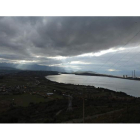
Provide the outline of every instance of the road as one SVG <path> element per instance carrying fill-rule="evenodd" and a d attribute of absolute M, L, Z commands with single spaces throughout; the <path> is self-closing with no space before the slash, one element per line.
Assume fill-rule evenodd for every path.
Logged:
<path fill-rule="evenodd" d="M 106 115 L 118 112 L 125 110 L 127 108 L 123 108 L 123 109 L 116 110 L 104 113 L 91 116 L 85 117 L 85 120 L 92 119 L 105 115 Z M 82 123 L 83 122 L 83 118 L 79 118 L 81 119 L 76 119 L 70 120 L 66 122 L 63 123 Z"/>

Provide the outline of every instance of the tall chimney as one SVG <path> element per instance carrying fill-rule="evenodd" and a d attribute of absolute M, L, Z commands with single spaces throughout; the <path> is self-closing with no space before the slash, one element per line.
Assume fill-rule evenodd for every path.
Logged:
<path fill-rule="evenodd" d="M 132 79 L 133 77 L 133 70 L 132 72 Z"/>
<path fill-rule="evenodd" d="M 135 77 L 135 69 L 134 71 L 134 79 Z"/>

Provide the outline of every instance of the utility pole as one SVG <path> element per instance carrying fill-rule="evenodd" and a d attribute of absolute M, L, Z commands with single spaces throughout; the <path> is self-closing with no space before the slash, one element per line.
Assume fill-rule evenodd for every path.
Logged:
<path fill-rule="evenodd" d="M 84 93 L 84 89 L 83 91 L 83 124 L 85 121 L 85 102 Z"/>
<path fill-rule="evenodd" d="M 68 95 L 68 106 L 67 110 L 70 111 L 72 111 L 72 96 Z"/>

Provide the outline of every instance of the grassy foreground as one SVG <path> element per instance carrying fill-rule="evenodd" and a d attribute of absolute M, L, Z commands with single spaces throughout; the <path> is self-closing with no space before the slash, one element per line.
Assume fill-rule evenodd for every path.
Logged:
<path fill-rule="evenodd" d="M 100 88 L 96 88 L 93 86 L 87 86 L 67 84 L 58 83 L 47 80 L 45 76 L 52 74 L 59 74 L 56 72 L 28 71 L 24 71 L 13 74 L 6 75 L 0 78 L 0 122 L 3 123 L 83 123 L 83 100 L 84 102 L 84 115 L 85 117 L 84 122 L 87 123 L 135 123 L 140 122 L 140 114 L 139 110 L 140 102 L 140 98 L 136 98 L 128 95 L 122 92 L 117 92 L 107 89 Z M 66 95 L 70 95 L 72 98 L 72 109 L 68 111 L 69 97 Z M 52 95 L 48 96 L 47 93 L 55 93 Z"/>

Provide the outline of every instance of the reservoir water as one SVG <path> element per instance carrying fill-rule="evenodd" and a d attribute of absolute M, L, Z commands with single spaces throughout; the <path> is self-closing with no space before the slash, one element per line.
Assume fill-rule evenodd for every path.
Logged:
<path fill-rule="evenodd" d="M 101 87 L 109 89 L 116 91 L 120 91 L 124 92 L 129 95 L 131 95 L 135 97 L 140 97 L 140 81 L 133 80 L 121 79 L 117 78 L 113 78 L 97 76 L 86 76 L 82 75 L 66 74 L 62 74 L 60 75 L 54 75 L 46 76 L 46 78 L 52 81 L 53 81 L 61 83 L 68 83 L 78 85 L 78 84 L 81 85 L 88 85 L 97 87 Z"/>

